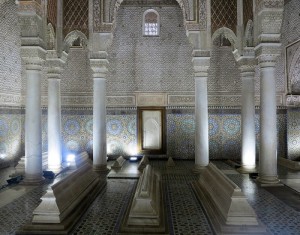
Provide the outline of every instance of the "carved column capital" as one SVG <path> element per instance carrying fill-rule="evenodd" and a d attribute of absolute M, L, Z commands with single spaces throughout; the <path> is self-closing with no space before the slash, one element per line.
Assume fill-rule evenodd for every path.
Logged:
<path fill-rule="evenodd" d="M 47 52 L 46 61 L 47 71 L 47 75 L 48 79 L 60 79 L 63 71 L 66 60 L 66 57 L 67 59 L 65 52 L 64 54 L 63 52 L 61 57 L 58 57 L 58 55 L 56 51 L 54 50 L 48 50 Z"/>
<path fill-rule="evenodd" d="M 90 66 L 93 72 L 93 75 L 92 73 L 93 78 L 105 78 L 108 71 L 108 67 L 107 69 L 109 63 L 107 59 L 97 58 L 90 58 Z"/>
<path fill-rule="evenodd" d="M 262 67 L 274 67 L 276 63 L 277 58 L 281 53 L 281 44 L 279 43 L 261 43 L 256 47 L 255 48 L 255 55 L 258 60 L 259 65 Z"/>
<path fill-rule="evenodd" d="M 22 59 L 25 64 L 27 70 L 41 70 L 43 65 L 46 58 L 46 50 L 43 49 L 43 48 L 36 46 L 21 46 L 21 57 Z"/>
<path fill-rule="evenodd" d="M 210 51 L 208 50 L 194 50 L 192 54 L 193 58 L 192 59 L 193 66 L 195 77 L 208 77 L 208 72 L 210 65 Z"/>

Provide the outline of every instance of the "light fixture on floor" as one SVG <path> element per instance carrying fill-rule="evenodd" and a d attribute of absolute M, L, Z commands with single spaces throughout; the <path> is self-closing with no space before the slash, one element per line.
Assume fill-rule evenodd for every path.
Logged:
<path fill-rule="evenodd" d="M 129 159 L 129 161 L 134 162 L 138 160 L 139 159 L 135 156 L 131 156 Z"/>

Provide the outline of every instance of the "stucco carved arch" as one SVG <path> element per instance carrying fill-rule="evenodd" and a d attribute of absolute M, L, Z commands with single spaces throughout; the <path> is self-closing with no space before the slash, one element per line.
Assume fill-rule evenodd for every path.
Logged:
<path fill-rule="evenodd" d="M 117 12 L 123 0 L 112 0 L 110 1 L 109 2 L 108 9 L 107 9 L 109 12 L 109 19 L 106 19 L 113 23 L 115 23 L 116 17 Z M 192 20 L 191 12 L 193 12 L 193 9 L 190 9 L 189 2 L 188 0 L 176 0 L 181 8 L 183 12 L 183 16 L 184 22 L 189 21 L 187 20 Z"/>
<path fill-rule="evenodd" d="M 232 48 L 232 51 L 235 51 L 237 48 L 237 38 L 234 32 L 230 29 L 226 27 L 223 27 L 216 30 L 212 36 L 212 44 L 220 37 L 222 36 L 229 40 L 231 44 Z"/>
<path fill-rule="evenodd" d="M 70 47 L 74 47 L 74 46 L 78 47 L 87 48 L 88 44 L 88 40 L 85 34 L 80 31 L 76 30 L 75 30 L 67 34 L 67 35 L 64 40 L 64 51 L 69 52 Z"/>

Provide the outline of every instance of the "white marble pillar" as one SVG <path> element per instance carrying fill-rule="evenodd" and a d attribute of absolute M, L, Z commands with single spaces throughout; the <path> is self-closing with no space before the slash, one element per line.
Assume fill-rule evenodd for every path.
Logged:
<path fill-rule="evenodd" d="M 41 68 L 39 65 L 38 68 L 32 68 L 26 69 L 26 99 L 25 122 L 25 177 L 23 182 L 26 184 L 38 184 L 43 181 L 42 160 L 42 139 L 41 116 Z"/>
<path fill-rule="evenodd" d="M 277 171 L 277 137 L 276 114 L 276 91 L 275 68 L 275 63 L 262 63 L 261 66 L 260 94 L 260 149 L 259 170 L 259 174 L 258 181 L 264 184 L 275 184 L 279 182 Z"/>
<path fill-rule="evenodd" d="M 106 79 L 101 77 L 94 77 L 93 104 L 93 167 L 94 171 L 103 172 L 107 171 L 107 165 L 106 142 Z"/>
<path fill-rule="evenodd" d="M 249 71 L 241 71 L 242 87 L 242 112 L 241 114 L 242 144 L 241 168 L 239 168 L 239 171 L 244 173 L 255 172 L 256 162 L 255 129 L 255 98 L 254 75 L 254 68 Z"/>
<path fill-rule="evenodd" d="M 62 158 L 61 134 L 61 100 L 60 85 L 60 81 L 59 77 L 52 77 L 48 79 L 48 170 L 50 170 L 57 173 L 61 170 Z"/>
<path fill-rule="evenodd" d="M 209 146 L 208 125 L 208 108 L 207 85 L 207 77 L 196 77 L 195 80 L 195 170 L 196 172 L 209 164 Z"/>

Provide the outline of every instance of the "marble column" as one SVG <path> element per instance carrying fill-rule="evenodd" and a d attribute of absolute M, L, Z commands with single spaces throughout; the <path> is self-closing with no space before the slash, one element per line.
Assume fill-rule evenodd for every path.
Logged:
<path fill-rule="evenodd" d="M 254 71 L 254 66 L 247 66 L 247 65 L 240 68 L 241 72 L 242 86 L 242 110 L 241 115 L 242 121 L 241 119 L 242 139 L 242 147 L 241 166 L 238 170 L 243 173 L 247 173 L 254 172 L 256 167 L 256 151 L 255 138 L 256 140 L 255 133 L 255 97 L 254 76 L 255 72 Z"/>
<path fill-rule="evenodd" d="M 48 50 L 46 60 L 47 58 L 47 66 L 48 88 L 48 169 L 54 172 L 59 172 L 62 167 L 62 149 L 61 126 L 61 99 L 60 80 L 64 65 L 67 59 L 67 55 L 65 52 L 60 53 L 60 58 L 58 58 L 58 54 L 56 50 Z"/>
<path fill-rule="evenodd" d="M 60 81 L 60 77 L 49 77 L 48 80 L 48 169 L 52 171 L 57 173 L 61 170 L 62 158 L 61 134 L 61 104 Z"/>
<path fill-rule="evenodd" d="M 209 140 L 208 131 L 208 110 L 207 87 L 207 77 L 196 77 L 195 80 L 195 171 L 201 169 L 209 164 L 209 143 L 208 138 Z"/>
<path fill-rule="evenodd" d="M 23 182 L 26 184 L 38 184 L 43 181 L 42 160 L 42 138 L 41 115 L 41 81 L 42 77 L 41 72 L 41 66 L 34 64 L 26 68 L 26 99 L 25 122 L 25 177 Z"/>
<path fill-rule="evenodd" d="M 194 173 L 200 173 L 209 163 L 209 145 L 208 122 L 208 99 L 207 86 L 208 70 L 210 63 L 210 51 L 204 50 L 193 50 L 193 64 L 195 80 L 195 160 Z"/>
<path fill-rule="evenodd" d="M 259 174 L 258 181 L 263 184 L 275 184 L 279 182 L 277 171 L 277 134 L 276 117 L 276 89 L 275 62 L 268 61 L 264 63 L 260 63 L 261 70 L 260 91 L 260 149 L 259 170 Z"/>
<path fill-rule="evenodd" d="M 107 164 L 106 136 L 106 81 L 105 77 L 107 72 L 107 67 L 108 61 L 105 59 L 90 59 L 90 64 L 93 71 L 93 82 L 94 80 L 93 87 L 93 170 L 97 172 L 104 173 L 108 171 Z"/>

